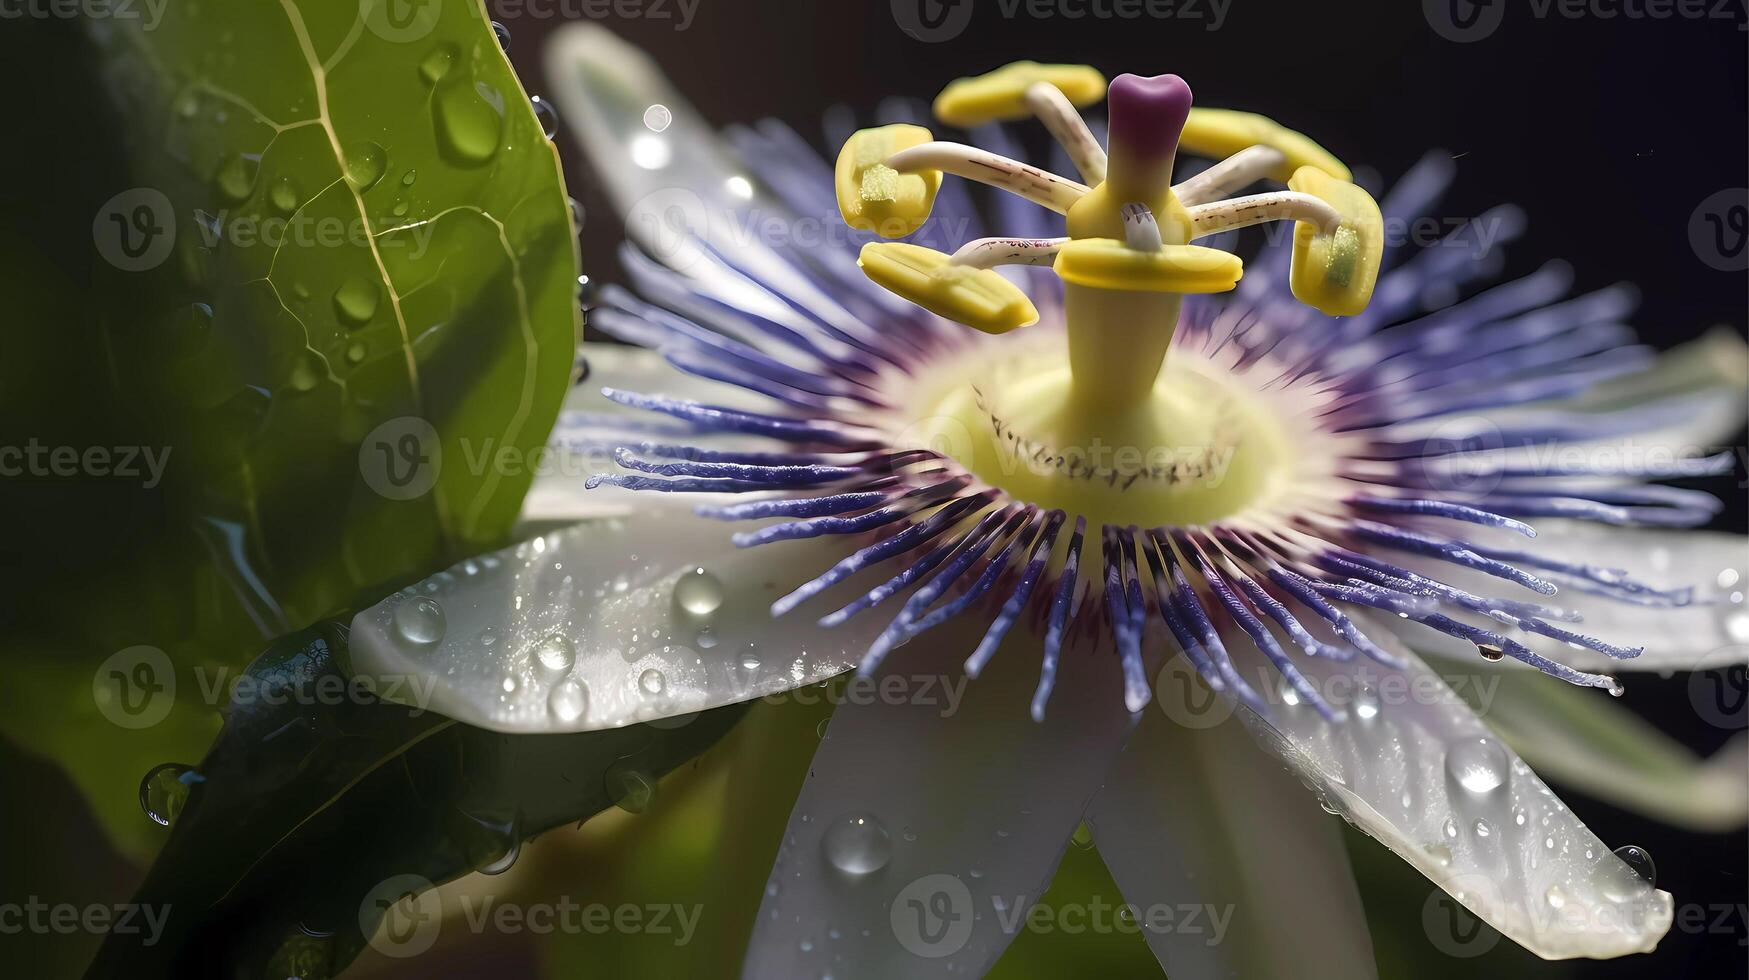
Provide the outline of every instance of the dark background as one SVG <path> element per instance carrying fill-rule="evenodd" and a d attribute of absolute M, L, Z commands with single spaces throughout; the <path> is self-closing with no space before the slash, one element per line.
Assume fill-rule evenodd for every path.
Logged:
<path fill-rule="evenodd" d="M 1212 0 L 1179 3 L 1170 18 L 1033 17 L 1023 2 L 1007 17 L 999 0 L 970 0 L 970 19 L 958 35 L 929 43 L 907 36 L 898 25 L 914 1 L 852 0 L 701 0 L 684 31 L 676 0 L 645 0 L 646 17 L 615 16 L 613 5 L 564 0 L 489 4 L 511 30 L 510 53 L 530 92 L 542 91 L 541 39 L 557 22 L 540 11 L 596 16 L 651 52 L 710 121 L 726 124 L 772 115 L 815 137 L 822 112 L 836 102 L 866 110 L 890 94 L 928 99 L 948 81 L 1020 58 L 1091 63 L 1108 72 L 1179 72 L 1194 86 L 1200 104 L 1260 110 L 1310 134 L 1343 159 L 1394 178 L 1431 147 L 1459 157 L 1459 180 L 1439 212 L 1456 219 L 1508 200 L 1526 207 L 1531 230 L 1509 249 L 1508 273 L 1523 273 L 1556 256 L 1574 262 L 1579 290 L 1630 279 L 1644 290 L 1637 324 L 1648 343 L 1667 348 L 1721 324 L 1741 333 L 1746 320 L 1746 275 L 1711 268 L 1691 243 L 1690 221 L 1709 196 L 1749 184 L 1748 37 L 1743 4 L 1706 0 L 1704 19 L 1605 17 L 1621 0 L 1605 0 L 1583 17 L 1504 0 L 1472 11 L 1467 0 L 1373 0 L 1367 3 L 1231 0 L 1216 31 Z M 1645 845 L 1659 861 L 1659 884 L 1684 904 L 1737 907 L 1722 931 L 1670 932 L 1654 955 L 1597 963 L 1540 964 L 1507 942 L 1477 961 L 1448 960 L 1424 941 L 1420 912 L 1429 887 L 1414 871 L 1360 838 L 1352 838 L 1378 945 L 1408 949 L 1427 964 L 1417 976 L 1520 975 L 1545 977 L 1746 976 L 1746 837 L 1685 833 L 1564 790 L 1564 794 L 1603 840 Z M 40 25 L 0 20 L 0 77 L 23 130 L 3 139 L 0 204 L 72 181 L 104 151 L 103 113 L 78 101 L 80 64 L 22 34 Z M 0 744 L 0 839 L 33 841 L 31 864 L 0 868 L 5 891 L 49 891 L 73 875 L 94 891 L 125 893 L 137 874 L 109 850 L 56 769 Z M 619 279 L 613 254 L 622 230 L 566 133 L 559 134 L 572 193 L 586 208 L 582 266 L 595 280 Z M 1685 679 L 1635 675 L 1628 701 L 1704 754 L 1731 734 L 1705 724 L 1690 708 Z M 1435 31 L 1449 4 L 1501 22 L 1486 38 L 1459 44 Z M 1740 472 L 1708 485 L 1731 502 L 1719 525 L 1742 531 L 1748 509 Z M 77 246 L 41 249 L 61 253 L 85 249 L 83 220 L 46 228 Z M 529 961 L 499 958 L 478 967 L 480 975 L 523 976 Z M 29 120 L 58 119 L 53 142 L 34 142 Z M 1115 0 L 1067 0 L 1068 9 L 1111 9 Z M 0 936 L 0 962 L 12 962 L 15 937 Z M 472 974 L 470 963 L 450 961 L 455 975 Z"/>

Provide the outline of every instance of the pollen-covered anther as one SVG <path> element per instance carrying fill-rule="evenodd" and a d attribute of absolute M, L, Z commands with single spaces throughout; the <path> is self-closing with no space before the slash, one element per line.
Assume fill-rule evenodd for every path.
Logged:
<path fill-rule="evenodd" d="M 1003 333 L 1037 322 L 1038 311 L 1024 292 L 993 270 L 955 263 L 949 255 L 921 246 L 904 243 L 867 243 L 860 253 L 859 264 L 869 279 L 901 297 L 936 314 L 987 333 Z"/>
<path fill-rule="evenodd" d="M 887 162 L 897 152 L 933 141 L 932 133 L 919 126 L 896 124 L 858 131 L 844 143 L 836 163 L 834 177 L 836 196 L 842 218 L 850 226 L 889 238 L 902 238 L 915 232 L 929 218 L 942 175 L 939 170 L 921 168 L 902 172 Z"/>

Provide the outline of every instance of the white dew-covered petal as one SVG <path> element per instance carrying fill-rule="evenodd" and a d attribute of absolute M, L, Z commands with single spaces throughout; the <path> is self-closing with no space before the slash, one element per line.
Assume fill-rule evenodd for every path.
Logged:
<path fill-rule="evenodd" d="M 1261 742 L 1287 762 L 1330 808 L 1404 858 L 1450 895 L 1503 934 L 1544 958 L 1609 957 L 1651 950 L 1672 923 L 1672 897 L 1643 880 L 1586 827 L 1439 676 L 1405 648 L 1399 648 L 1405 668 L 1386 667 L 1361 655 L 1348 660 L 1301 658 L 1298 662 L 1307 679 L 1331 704 L 1347 707 L 1348 720 L 1332 723 L 1287 690 L 1271 685 L 1267 717 L 1242 708 L 1237 712 Z M 1260 683 L 1277 675 L 1251 647 L 1236 642 L 1228 646 L 1243 674 Z M 1372 639 L 1388 649 L 1401 646 L 1374 618 L 1355 617 Z M 1491 675 L 1479 671 L 1466 679 L 1479 684 Z"/>
<path fill-rule="evenodd" d="M 799 235 L 788 211 L 762 194 L 729 146 L 666 79 L 650 57 L 597 23 L 573 22 L 553 31 L 545 52 L 549 88 L 583 154 L 624 222 L 627 236 L 665 266 L 690 278 L 699 290 L 737 309 L 812 331 L 791 303 L 842 329 L 866 335 L 868 331 L 811 278 L 777 250 L 767 232 L 774 224 L 785 232 L 778 243 L 804 244 L 820 235 Z M 759 281 L 758 286 L 725 264 L 724 258 Z M 841 349 L 827 338 L 817 338 L 821 348 Z"/>
<path fill-rule="evenodd" d="M 587 342 L 579 345 L 579 352 L 589 366 L 586 376 L 568 391 L 559 417 L 549 436 L 544 454 L 527 460 L 536 476 L 523 502 L 520 519 L 531 530 L 605 516 L 624 516 L 651 503 L 651 496 L 608 484 L 586 489 L 585 482 L 589 475 L 618 471 L 611 448 L 649 442 L 677 442 L 720 450 L 770 450 L 778 444 L 755 436 L 694 433 L 684 422 L 659 417 L 603 396 L 603 387 L 661 395 L 732 408 L 768 412 L 770 401 L 741 388 L 699 378 L 677 371 L 655 351 L 619 344 Z M 665 498 L 672 502 L 694 504 L 720 500 L 718 495 L 677 493 Z"/>
<path fill-rule="evenodd" d="M 1568 585 L 1548 602 L 1577 613 L 1583 618 L 1569 628 L 1621 646 L 1645 648 L 1639 657 L 1619 661 L 1542 636 L 1526 641 L 1534 649 L 1585 671 L 1720 670 L 1749 660 L 1749 543 L 1749 536 L 1711 531 L 1616 528 L 1570 521 L 1538 521 L 1538 537 L 1523 548 L 1536 554 L 1623 571 L 1646 585 L 1665 590 L 1693 589 L 1692 599 L 1684 605 L 1653 605 L 1619 601 Z"/>
<path fill-rule="evenodd" d="M 1742 732 L 1704 761 L 1685 746 L 1658 730 L 1621 702 L 1528 670 L 1501 672 L 1470 686 L 1471 703 L 1483 711 L 1483 719 L 1544 776 L 1594 797 L 1684 827 L 1713 833 L 1740 829 L 1749 818 L 1749 741 Z M 1713 686 L 1712 678 L 1692 674 L 1689 689 L 1699 712 L 1741 710 L 1741 692 Z M 1729 696 L 1728 704 L 1711 700 L 1720 693 Z"/>
<path fill-rule="evenodd" d="M 1184 722 L 1150 709 L 1086 814 L 1100 853 L 1166 973 L 1175 980 L 1238 977 L 1294 977 L 1303 980 L 1356 980 L 1376 976 L 1370 937 L 1337 822 L 1321 811 L 1305 788 L 1273 758 L 1261 752 L 1240 723 L 1228 715 L 1203 729 L 1199 716 L 1187 715 Z M 1161 683 L 1202 684 L 1191 670 L 1167 671 Z M 1212 704 L 1216 696 L 1202 688 L 1200 698 Z"/>
<path fill-rule="evenodd" d="M 467 560 L 362 610 L 353 622 L 351 647 L 354 673 L 374 681 L 387 698 L 411 702 L 479 727 L 508 732 L 567 732 L 608 728 L 695 712 L 825 680 L 856 663 L 884 622 L 866 615 L 829 629 L 803 617 L 773 618 L 770 604 L 842 555 L 841 544 L 814 539 L 737 550 L 724 523 L 694 516 L 685 506 L 644 503 L 636 517 L 588 522 L 541 535 L 507 549 Z"/>
<path fill-rule="evenodd" d="M 1043 723 L 1032 721 L 1028 708 L 1040 663 L 1039 641 L 1017 628 L 975 681 L 968 681 L 960 666 L 983 626 L 951 622 L 892 652 L 884 671 L 871 681 L 855 681 L 833 715 L 792 814 L 761 907 L 742 975 L 750 978 L 830 976 L 839 979 L 982 977 L 1026 923 L 1027 911 L 1046 889 L 1079 820 L 1132 725 L 1121 706 L 1122 684 L 1114 656 L 1066 656 Z"/>

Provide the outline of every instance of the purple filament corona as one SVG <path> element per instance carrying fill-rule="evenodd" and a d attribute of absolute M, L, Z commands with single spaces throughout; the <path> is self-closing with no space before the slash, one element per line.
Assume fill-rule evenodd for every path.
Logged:
<path fill-rule="evenodd" d="M 1634 298 L 1624 287 L 1563 300 L 1571 272 L 1557 262 L 1514 282 L 1477 288 L 1499 270 L 1497 254 L 1477 256 L 1457 229 L 1452 244 L 1388 257 L 1371 306 L 1362 316 L 1334 320 L 1295 302 L 1285 287 L 1286 247 L 1265 249 L 1234 294 L 1187 297 L 1174 348 L 1229 353 L 1260 389 L 1310 381 L 1330 396 L 1316 423 L 1352 449 L 1336 472 L 1378 489 L 1336 501 L 1317 522 L 1290 520 L 1276 532 L 1214 524 L 1191 527 L 1088 527 L 1086 518 L 1008 498 L 928 450 L 892 445 L 858 413 L 887 405 L 881 378 L 959 355 L 975 341 L 964 328 L 897 301 L 859 274 L 854 255 L 867 236 L 852 231 L 812 248 L 765 248 L 757 260 L 696 240 L 711 275 L 680 274 L 630 248 L 626 259 L 641 294 L 605 289 L 590 322 L 615 338 L 657 350 L 678 371 L 743 388 L 775 403 L 764 413 L 607 388 L 608 399 L 668 418 L 656 426 L 596 416 L 563 419 L 556 437 L 614 426 L 630 435 L 614 456 L 628 472 L 589 480 L 639 490 L 758 495 L 701 506 L 699 513 L 727 521 L 778 520 L 733 536 L 743 548 L 831 535 L 845 538 L 845 558 L 773 604 L 779 616 L 862 570 L 883 565 L 891 576 L 820 620 L 832 626 L 856 616 L 891 615 L 861 666 L 871 672 L 896 647 L 958 615 L 991 617 L 965 668 L 975 676 L 1024 616 L 1044 637 L 1034 716 L 1042 718 L 1059 671 L 1074 656 L 1112 655 L 1121 662 L 1126 707 L 1137 711 L 1150 696 L 1142 659 L 1152 641 L 1181 652 L 1211 687 L 1257 705 L 1258 693 L 1235 668 L 1226 644 L 1253 643 L 1301 700 L 1329 718 L 1340 717 L 1295 666 L 1299 656 L 1400 663 L 1341 609 L 1377 609 L 1472 643 L 1492 659 L 1511 657 L 1575 684 L 1614 689 L 1613 678 L 1567 668 L 1500 632 L 1452 617 L 1477 613 L 1500 626 L 1626 659 L 1640 653 L 1556 624 L 1578 618 L 1535 602 L 1478 596 L 1441 580 L 1440 568 L 1547 596 L 1564 587 L 1638 604 L 1682 605 L 1690 594 L 1656 589 L 1617 571 L 1539 555 L 1526 518 L 1557 517 L 1614 524 L 1698 524 L 1717 504 L 1697 492 L 1622 482 L 1723 472 L 1728 456 L 1640 464 L 1565 460 L 1547 466 L 1500 459 L 1501 450 L 1648 431 L 1666 420 L 1656 412 L 1565 413 L 1521 406 L 1565 396 L 1645 367 L 1649 354 L 1621 322 Z M 834 224 L 830 168 L 791 130 L 769 121 L 730 135 L 775 205 Z M 1423 214 L 1451 178 L 1451 161 L 1434 155 L 1415 167 L 1383 201 L 1387 223 Z M 917 240 L 943 245 L 982 234 L 970 193 L 950 183 Z M 1051 235 L 1040 210 L 1004 198 L 993 203 L 1004 234 Z M 1513 407 L 1483 431 L 1427 435 L 1432 421 Z M 1060 283 L 1045 269 L 1020 270 L 1047 319 L 1059 309 Z M 1511 551 L 1462 538 L 1465 525 L 1517 531 L 1528 539 Z M 1517 209 L 1499 208 L 1479 218 L 1497 241 L 1514 237 L 1523 225 Z M 763 437 L 781 446 L 759 453 L 707 449 L 710 438 L 727 435 Z M 999 151 L 1015 146 L 1010 134 L 985 126 L 977 137 Z"/>

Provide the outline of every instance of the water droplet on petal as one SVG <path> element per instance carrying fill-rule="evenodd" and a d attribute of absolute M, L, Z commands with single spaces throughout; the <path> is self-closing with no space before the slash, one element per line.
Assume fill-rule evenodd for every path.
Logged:
<path fill-rule="evenodd" d="M 666 679 L 661 671 L 651 667 L 641 673 L 638 680 L 639 687 L 645 694 L 653 696 L 661 694 L 665 687 Z"/>
<path fill-rule="evenodd" d="M 891 842 L 888 832 L 879 820 L 870 814 L 858 813 L 841 818 L 828 828 L 823 838 L 823 847 L 827 858 L 834 867 L 848 875 L 861 876 L 877 871 L 887 865 L 891 856 Z"/>
<path fill-rule="evenodd" d="M 696 568 L 689 572 L 682 574 L 675 584 L 672 598 L 676 613 L 681 617 L 696 624 L 706 621 L 718 611 L 724 601 L 725 593 L 723 586 L 718 578 L 703 568 Z"/>
<path fill-rule="evenodd" d="M 1485 819 L 1478 818 L 1473 825 L 1473 829 L 1476 836 L 1480 838 L 1486 838 L 1492 835 L 1492 825 Z"/>
<path fill-rule="evenodd" d="M 652 104 L 645 109 L 643 116 L 643 122 L 646 128 L 653 132 L 660 133 L 666 130 L 672 123 L 672 111 L 663 104 Z"/>
<path fill-rule="evenodd" d="M 1546 890 L 1544 896 L 1546 902 L 1552 909 L 1560 909 L 1566 904 L 1567 898 L 1563 889 L 1557 884 L 1552 884 Z"/>
<path fill-rule="evenodd" d="M 561 633 L 554 632 L 542 639 L 534 651 L 535 658 L 542 668 L 555 672 L 568 671 L 573 665 L 575 657 L 575 648 L 569 639 Z"/>
<path fill-rule="evenodd" d="M 1508 759 L 1503 749 L 1494 741 L 1484 737 L 1457 742 L 1448 747 L 1445 764 L 1448 780 L 1469 793 L 1478 795 L 1490 793 L 1504 785 L 1509 777 Z"/>
<path fill-rule="evenodd" d="M 1491 663 L 1496 663 L 1500 661 L 1504 658 L 1504 651 L 1500 646 L 1489 643 L 1483 643 L 1477 645 L 1479 652 L 1483 659 Z"/>
<path fill-rule="evenodd" d="M 1443 843 L 1434 843 L 1425 848 L 1426 852 L 1438 866 L 1443 867 L 1449 866 L 1452 860 L 1452 853 L 1450 847 Z"/>
<path fill-rule="evenodd" d="M 1656 866 L 1649 852 L 1637 845 L 1626 845 L 1615 849 L 1613 853 L 1649 885 L 1656 885 Z"/>
<path fill-rule="evenodd" d="M 1380 703 L 1376 694 L 1369 688 L 1364 688 L 1357 693 L 1352 706 L 1355 714 L 1361 721 L 1370 721 L 1377 717 L 1380 711 Z"/>
<path fill-rule="evenodd" d="M 445 613 L 437 600 L 428 596 L 417 596 L 406 600 L 396 607 L 392 617 L 396 634 L 403 643 L 417 647 L 428 647 L 436 644 L 442 640 L 446 627 Z"/>
<path fill-rule="evenodd" d="M 1442 823 L 1442 831 L 1446 837 L 1455 839 L 1458 833 L 1458 829 L 1455 820 L 1449 817 Z"/>
<path fill-rule="evenodd" d="M 568 724 L 576 722 L 583 717 L 587 709 L 588 700 L 586 687 L 579 681 L 574 678 L 566 678 L 555 684 L 549 693 L 548 706 L 553 716 L 562 723 Z"/>
<path fill-rule="evenodd" d="M 192 766 L 176 763 L 165 763 L 154 767 L 143 777 L 139 787 L 139 798 L 142 809 L 149 818 L 160 825 L 168 826 L 176 819 L 188 797 L 192 786 L 205 780 Z"/>

